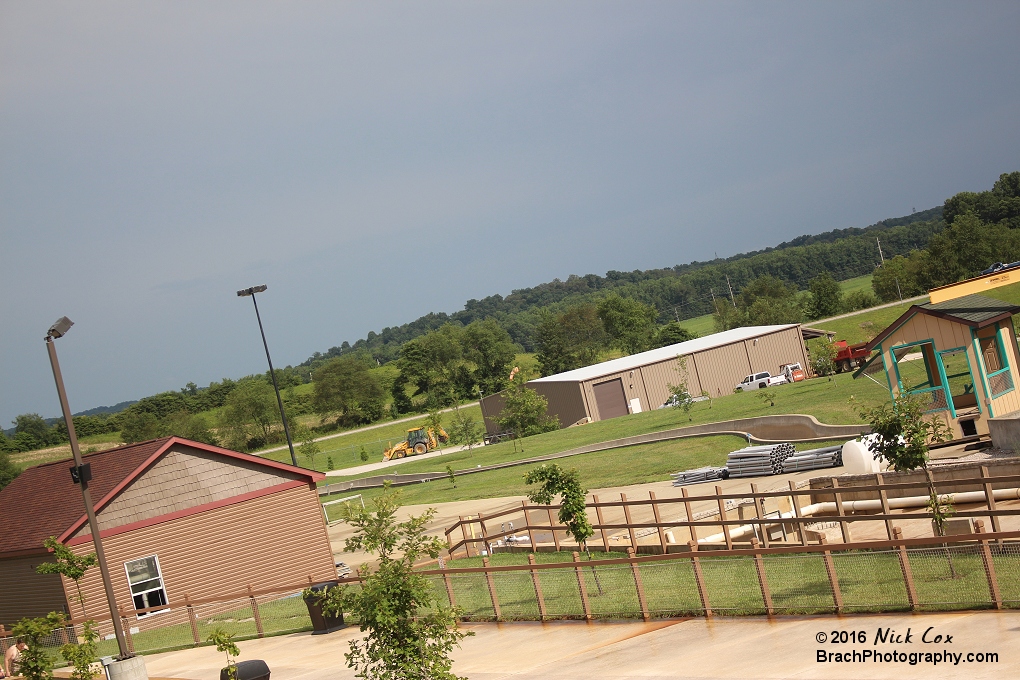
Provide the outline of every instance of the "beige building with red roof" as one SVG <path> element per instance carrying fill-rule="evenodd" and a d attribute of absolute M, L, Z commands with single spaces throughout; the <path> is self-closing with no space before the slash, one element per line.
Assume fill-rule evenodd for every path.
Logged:
<path fill-rule="evenodd" d="M 118 606 L 123 609 L 153 607 L 186 597 L 198 599 L 239 592 L 250 586 L 255 590 L 337 578 L 334 562 L 316 489 L 321 473 L 172 436 L 86 455 L 93 477 L 90 485 Z M 5 525 L 0 535 L 0 623 L 9 626 L 24 616 L 39 616 L 51 611 L 67 611 L 77 618 L 82 612 L 73 583 L 54 575 L 36 574 L 36 565 L 51 558 L 42 541 L 52 535 L 79 554 L 94 551 L 79 487 L 72 482 L 68 460 L 27 469 L 0 493 L 0 513 Z M 92 568 L 81 582 L 88 616 L 103 616 L 108 609 L 98 568 Z"/>

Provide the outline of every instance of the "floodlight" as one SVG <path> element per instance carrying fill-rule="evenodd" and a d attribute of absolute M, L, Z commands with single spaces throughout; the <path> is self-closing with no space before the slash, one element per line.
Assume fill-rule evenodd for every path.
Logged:
<path fill-rule="evenodd" d="M 267 285 L 261 285 L 237 291 L 237 295 L 240 297 L 252 296 L 256 293 L 263 292 L 267 290 Z"/>
<path fill-rule="evenodd" d="M 63 316 L 54 323 L 48 330 L 47 336 L 51 338 L 60 338 L 69 330 L 73 323 L 70 319 L 65 316 Z"/>

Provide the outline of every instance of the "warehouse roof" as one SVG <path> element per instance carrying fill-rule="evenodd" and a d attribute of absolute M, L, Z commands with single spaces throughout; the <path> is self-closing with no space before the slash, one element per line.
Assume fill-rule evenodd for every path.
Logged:
<path fill-rule="evenodd" d="M 59 536 L 70 527 L 84 522 L 85 510 L 80 489 L 72 481 L 68 468 L 74 461 L 65 460 L 28 468 L 0 492 L 0 515 L 9 521 L 0 548 L 0 557 L 11 554 L 45 552 L 43 541 L 50 536 Z M 197 449 L 307 478 L 310 483 L 325 478 L 322 473 L 177 437 L 166 437 L 106 450 L 84 456 L 84 462 L 91 464 L 93 478 L 89 485 L 96 511 L 100 511 L 128 484 L 140 475 L 176 443 Z"/>
<path fill-rule="evenodd" d="M 681 355 L 687 355 L 723 346 L 788 329 L 797 327 L 797 323 L 783 325 L 751 326 L 732 329 L 687 341 L 659 348 L 533 380 L 528 382 L 578 382 L 633 369 L 671 359 Z"/>

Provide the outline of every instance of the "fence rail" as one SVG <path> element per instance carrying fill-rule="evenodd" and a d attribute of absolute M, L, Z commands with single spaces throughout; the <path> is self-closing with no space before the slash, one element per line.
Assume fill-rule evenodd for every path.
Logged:
<path fill-rule="evenodd" d="M 587 505 L 594 534 L 587 547 L 608 553 L 628 545 L 638 551 L 686 550 L 686 539 L 697 542 L 702 548 L 718 545 L 732 550 L 734 540 L 756 538 L 767 547 L 771 541 L 795 542 L 801 547 L 819 539 L 806 531 L 821 522 L 837 525 L 842 543 L 852 542 L 852 524 L 883 522 L 887 541 L 893 539 L 893 521 L 931 520 L 928 510 L 893 512 L 891 505 L 904 505 L 905 497 L 928 498 L 927 483 L 915 482 L 887 483 L 879 472 L 874 484 L 841 486 L 837 477 L 830 478 L 831 488 L 797 488 L 791 480 L 788 489 L 761 492 L 753 482 L 746 492 L 724 493 L 718 485 L 715 494 L 693 496 L 683 487 L 680 497 L 659 498 L 651 491 L 648 499 L 629 499 L 622 493 L 619 500 L 601 500 L 595 495 Z M 470 557 L 501 550 L 538 549 L 541 537 L 547 549 L 558 550 L 569 542 L 565 526 L 555 519 L 560 505 L 536 505 L 523 501 L 521 505 L 492 513 L 460 518 L 444 531 L 450 557 Z M 981 476 L 937 481 L 936 486 L 941 498 L 961 506 L 980 506 L 976 509 L 955 511 L 955 519 L 988 518 L 994 531 L 1000 530 L 1000 517 L 1020 516 L 1020 507 L 1000 507 L 996 501 L 1020 500 L 1020 475 L 990 475 L 986 467 L 980 468 Z M 685 541 L 677 541 L 672 531 L 685 529 Z M 682 516 L 663 518 L 674 510 L 682 510 Z M 498 520 L 502 524 L 498 532 L 489 527 Z M 606 519 L 611 510 L 617 519 Z M 711 537 L 704 532 L 705 528 L 715 532 Z M 615 547 L 611 540 L 625 541 Z M 644 515 L 636 522 L 633 515 Z M 782 537 L 770 537 L 778 531 Z"/>

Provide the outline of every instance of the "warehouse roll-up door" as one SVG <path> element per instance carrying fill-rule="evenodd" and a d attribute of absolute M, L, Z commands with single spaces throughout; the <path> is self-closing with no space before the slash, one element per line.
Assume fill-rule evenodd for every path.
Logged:
<path fill-rule="evenodd" d="M 603 420 L 629 414 L 621 378 L 593 385 L 593 388 L 600 417 Z"/>

